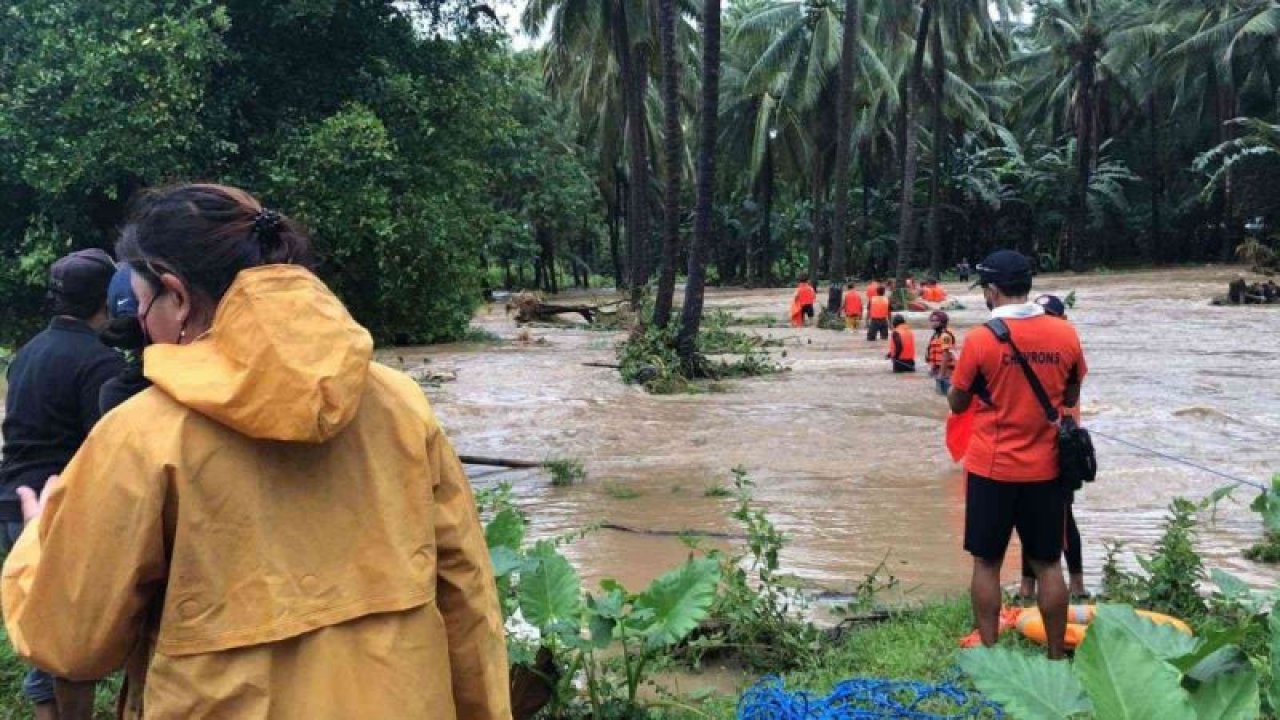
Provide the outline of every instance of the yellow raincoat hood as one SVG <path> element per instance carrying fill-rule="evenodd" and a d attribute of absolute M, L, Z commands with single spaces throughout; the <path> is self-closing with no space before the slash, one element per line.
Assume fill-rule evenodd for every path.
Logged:
<path fill-rule="evenodd" d="M 220 303 L 210 331 L 190 345 L 152 345 L 145 352 L 145 376 L 176 401 L 244 435 L 257 439 L 317 443 L 326 442 L 348 425 L 356 414 L 367 380 L 373 345 L 369 332 L 355 322 L 341 302 L 311 272 L 297 266 L 273 265 L 242 271 Z"/>

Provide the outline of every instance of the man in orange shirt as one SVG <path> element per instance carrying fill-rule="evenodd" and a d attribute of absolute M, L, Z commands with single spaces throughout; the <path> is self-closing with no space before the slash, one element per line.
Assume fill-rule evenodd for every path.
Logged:
<path fill-rule="evenodd" d="M 992 311 L 992 323 L 969 334 L 952 378 L 949 402 L 952 412 L 965 413 L 976 396 L 981 401 L 973 418 L 972 436 L 964 458 L 967 480 L 964 548 L 975 558 L 970 592 L 980 636 L 984 646 L 996 643 L 1001 603 L 1000 570 L 1011 533 L 1017 528 L 1025 556 L 1030 559 L 1038 585 L 1037 602 L 1045 622 L 1050 659 L 1063 658 L 1068 594 L 1060 568 L 1069 488 L 1060 482 L 1055 427 L 1050 424 L 1022 368 L 1025 363 L 1040 381 L 1053 407 L 1075 408 L 1087 367 L 1077 333 L 1070 324 L 1046 315 L 1042 307 L 1026 301 L 1033 281 L 1030 262 L 1018 252 L 1003 250 L 993 253 L 976 267 L 987 305 Z M 1007 329 L 1008 343 L 996 336 L 997 323 Z"/>
<path fill-rule="evenodd" d="M 866 300 L 868 307 L 872 299 L 878 294 L 878 290 L 882 285 L 878 278 L 873 278 L 871 282 L 868 283 L 866 290 Z"/>
<path fill-rule="evenodd" d="M 893 331 L 891 336 L 889 352 L 886 357 L 892 361 L 892 369 L 894 373 L 904 373 L 915 372 L 915 350 L 914 333 L 901 314 L 893 316 Z"/>
<path fill-rule="evenodd" d="M 890 304 L 885 287 L 881 286 L 877 288 L 877 294 L 871 298 L 868 304 L 868 321 L 867 341 L 873 341 L 878 339 L 888 339 L 889 331 Z"/>
<path fill-rule="evenodd" d="M 847 286 L 846 292 L 843 299 L 846 328 L 850 330 L 854 330 L 858 329 L 863 310 L 863 305 L 862 300 L 856 289 L 856 283 L 850 282 Z"/>
<path fill-rule="evenodd" d="M 816 291 L 809 281 L 808 274 L 802 274 L 799 279 L 792 305 L 791 319 L 793 327 L 802 327 L 807 324 L 806 320 L 815 317 L 814 304 L 816 300 Z"/>

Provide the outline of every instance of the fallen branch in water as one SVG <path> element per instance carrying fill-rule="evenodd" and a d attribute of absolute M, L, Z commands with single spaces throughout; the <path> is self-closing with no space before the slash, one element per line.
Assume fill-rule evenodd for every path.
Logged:
<path fill-rule="evenodd" d="M 463 464 L 523 469 L 526 468 L 542 468 L 545 464 L 540 461 L 533 461 L 513 459 L 484 457 L 479 456 L 459 455 L 459 459 Z"/>
<path fill-rule="evenodd" d="M 652 529 L 635 528 L 606 522 L 600 524 L 598 528 L 636 534 L 659 536 L 694 536 L 731 539 L 746 539 L 746 535 L 709 531 L 701 531 L 688 529 L 678 530 Z"/>
<path fill-rule="evenodd" d="M 613 369 L 621 369 L 621 365 L 599 362 L 585 362 L 581 364 L 586 367 L 591 367 Z"/>

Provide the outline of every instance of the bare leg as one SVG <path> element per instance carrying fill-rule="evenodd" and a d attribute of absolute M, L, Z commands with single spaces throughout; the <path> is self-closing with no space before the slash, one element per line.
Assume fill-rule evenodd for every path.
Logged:
<path fill-rule="evenodd" d="M 96 682 L 74 682 L 57 678 L 55 682 L 55 692 L 57 700 L 57 714 L 58 720 L 92 720 Z"/>
<path fill-rule="evenodd" d="M 1029 577 L 1024 575 L 1021 579 L 1019 590 L 1020 599 L 1024 600 L 1029 600 L 1035 597 L 1036 593 L 1036 580 L 1034 576 Z"/>
<path fill-rule="evenodd" d="M 1069 591 L 1072 596 L 1083 596 L 1087 594 L 1087 590 L 1084 581 L 1084 577 L 1082 573 L 1070 573 L 1069 578 Z"/>
<path fill-rule="evenodd" d="M 1047 563 L 1032 558 L 1031 562 L 1036 574 L 1038 589 L 1038 605 L 1045 627 L 1048 649 L 1048 656 L 1051 660 L 1064 658 L 1064 643 L 1067 615 L 1068 595 L 1059 560 Z"/>
<path fill-rule="evenodd" d="M 1002 601 L 1000 586 L 1000 571 L 1002 562 L 998 560 L 990 560 L 974 557 L 973 573 L 971 583 L 971 599 L 976 622 L 982 642 L 986 646 L 994 645 L 998 638 L 999 618 Z"/>
<path fill-rule="evenodd" d="M 33 714 L 34 720 L 59 720 L 57 709 L 55 703 L 51 702 L 35 704 Z"/>

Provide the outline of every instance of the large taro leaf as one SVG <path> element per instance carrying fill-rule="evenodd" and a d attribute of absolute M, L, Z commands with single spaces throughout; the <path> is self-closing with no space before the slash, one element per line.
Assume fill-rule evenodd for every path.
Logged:
<path fill-rule="evenodd" d="M 655 648 L 677 643 L 687 635 L 706 617 L 713 602 L 719 581 L 719 563 L 710 557 L 689 560 L 684 565 L 657 578 L 634 599 L 632 617 L 645 617 L 635 628 L 645 635 L 648 647 Z"/>
<path fill-rule="evenodd" d="M 1169 625 L 1158 624 L 1139 615 L 1128 605 L 1100 605 L 1090 631 L 1099 619 L 1106 619 L 1109 624 L 1125 632 L 1161 660 L 1173 660 L 1195 652 L 1203 642 L 1192 636 L 1187 635 Z"/>
<path fill-rule="evenodd" d="M 1211 679 L 1199 685 L 1191 694 L 1191 701 L 1199 720 L 1254 720 L 1260 716 L 1261 710 L 1257 676 L 1242 653 L 1236 648 L 1225 648 L 1208 659 L 1207 664 L 1235 667 L 1232 671 L 1215 673 Z M 1219 663 L 1214 661 L 1217 656 L 1234 654 L 1226 651 L 1238 652 L 1240 657 L 1226 660 Z"/>
<path fill-rule="evenodd" d="M 1096 717 L 1108 720 L 1196 720 L 1196 714 L 1187 691 L 1181 687 L 1179 671 L 1161 656 L 1173 652 L 1173 640 L 1147 631 L 1128 607 L 1103 605 L 1099 610 L 1076 654 L 1074 670 L 1092 704 Z M 1177 652 L 1173 657 L 1186 654 Z"/>
<path fill-rule="evenodd" d="M 1053 662 L 1040 655 L 1029 655 L 1009 648 L 974 648 L 960 654 L 959 664 L 983 694 L 1003 707 L 1011 717 L 1023 719 L 1066 720 L 1077 714 L 1089 711 L 1091 706 L 1079 682 L 1072 674 L 1070 665 L 1065 662 Z"/>
<path fill-rule="evenodd" d="M 520 550 L 525 534 L 525 522 L 518 512 L 510 508 L 506 508 L 497 513 L 485 527 L 486 544 L 491 549 L 499 547 L 506 547 L 516 551 Z"/>
<path fill-rule="evenodd" d="M 566 558 L 556 552 L 541 552 L 536 555 L 538 562 L 533 569 L 522 572 L 519 587 L 519 606 L 524 619 L 546 634 L 549 630 L 580 624 L 582 608 L 581 590 L 579 577 Z"/>

